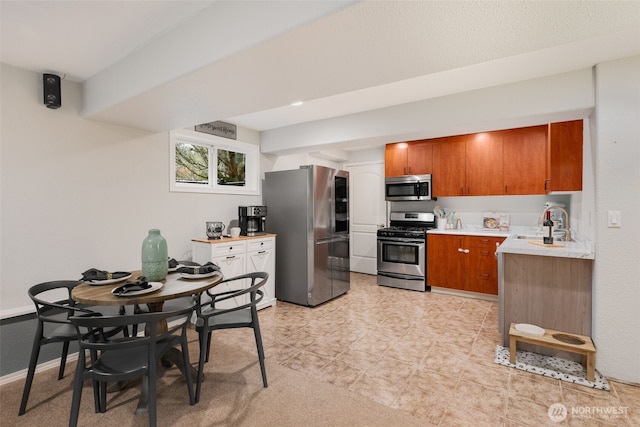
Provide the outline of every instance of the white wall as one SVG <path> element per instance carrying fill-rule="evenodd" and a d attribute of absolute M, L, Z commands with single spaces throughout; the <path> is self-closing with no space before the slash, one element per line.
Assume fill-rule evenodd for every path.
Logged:
<path fill-rule="evenodd" d="M 150 228 L 159 228 L 167 240 L 170 256 L 182 259 L 190 257 L 190 238 L 205 237 L 205 221 L 220 220 L 227 224 L 237 217 L 237 205 L 262 204 L 262 196 L 238 196 L 169 192 L 168 170 L 169 149 L 167 133 L 153 133 L 84 119 L 79 116 L 81 93 L 79 84 L 62 80 L 62 107 L 56 110 L 48 109 L 42 103 L 42 75 L 2 64 L 1 75 L 1 95 L 0 198 L 0 307 L 2 316 L 19 312 L 21 307 L 34 308 L 25 293 L 30 286 L 43 281 L 80 278 L 83 271 L 92 267 L 113 271 L 140 269 L 140 253 L 142 241 Z M 238 139 L 257 144 L 260 136 L 256 132 L 238 129 Z"/>
<path fill-rule="evenodd" d="M 632 58 L 599 64 L 596 68 L 596 96 L 594 157 L 595 161 L 595 215 L 597 252 L 595 261 L 593 338 L 597 349 L 596 368 L 604 375 L 640 384 L 640 334 L 637 329 L 640 324 L 640 108 L 640 55 Z M 621 211 L 622 217 L 622 228 L 607 228 L 607 214 L 609 210 Z"/>

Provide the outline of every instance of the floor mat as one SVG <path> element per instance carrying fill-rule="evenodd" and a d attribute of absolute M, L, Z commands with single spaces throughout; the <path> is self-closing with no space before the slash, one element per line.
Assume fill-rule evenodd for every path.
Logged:
<path fill-rule="evenodd" d="M 594 382 L 586 380 L 586 370 L 580 363 L 563 359 L 558 357 L 546 356 L 530 352 L 522 351 L 517 351 L 517 356 L 516 365 L 510 364 L 510 349 L 497 345 L 494 363 L 511 367 L 529 372 L 577 384 L 592 388 L 604 390 L 610 390 L 609 382 L 596 369 Z"/>

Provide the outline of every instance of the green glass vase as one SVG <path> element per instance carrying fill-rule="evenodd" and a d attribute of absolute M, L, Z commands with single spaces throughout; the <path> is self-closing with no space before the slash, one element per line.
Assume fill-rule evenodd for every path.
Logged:
<path fill-rule="evenodd" d="M 152 229 L 148 231 L 148 236 L 143 240 L 141 253 L 142 269 L 142 273 L 148 281 L 156 281 L 166 279 L 168 268 L 168 253 L 167 242 L 158 229 Z"/>

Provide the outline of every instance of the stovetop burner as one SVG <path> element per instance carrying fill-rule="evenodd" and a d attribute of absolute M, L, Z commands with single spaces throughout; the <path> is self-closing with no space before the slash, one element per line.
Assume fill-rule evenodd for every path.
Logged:
<path fill-rule="evenodd" d="M 435 228 L 435 217 L 433 213 L 415 212 L 391 212 L 390 219 L 390 227 L 378 229 L 377 236 L 390 237 L 425 238 L 427 229 Z"/>

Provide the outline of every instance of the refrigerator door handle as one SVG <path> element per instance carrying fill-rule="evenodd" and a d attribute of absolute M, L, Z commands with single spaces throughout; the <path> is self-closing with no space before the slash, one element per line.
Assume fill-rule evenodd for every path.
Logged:
<path fill-rule="evenodd" d="M 349 235 L 340 236 L 336 236 L 334 235 L 333 237 L 323 238 L 316 239 L 315 242 L 317 244 L 322 244 L 336 242 L 349 240 Z"/>

